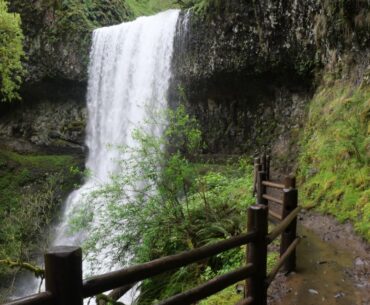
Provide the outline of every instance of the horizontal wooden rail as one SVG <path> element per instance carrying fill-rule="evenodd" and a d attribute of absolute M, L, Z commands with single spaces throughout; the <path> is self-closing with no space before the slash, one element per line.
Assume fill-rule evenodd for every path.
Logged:
<path fill-rule="evenodd" d="M 262 185 L 273 188 L 279 189 L 283 189 L 285 188 L 284 184 L 272 182 L 270 181 L 262 181 Z"/>
<path fill-rule="evenodd" d="M 297 216 L 301 208 L 299 207 L 297 207 L 280 223 L 276 226 L 272 232 L 268 234 L 267 239 L 268 244 L 269 244 L 277 238 L 290 224 Z"/>
<path fill-rule="evenodd" d="M 282 220 L 282 215 L 272 210 L 269 210 L 269 215 L 278 220 Z"/>
<path fill-rule="evenodd" d="M 263 197 L 265 199 L 269 201 L 270 201 L 283 205 L 284 201 L 283 203 L 283 200 L 279 199 L 269 195 L 264 194 Z"/>
<path fill-rule="evenodd" d="M 208 297 L 242 280 L 244 280 L 251 276 L 255 271 L 251 263 L 247 265 L 247 266 L 217 277 L 204 284 L 201 285 L 186 292 L 178 294 L 170 298 L 159 303 L 158 305 L 189 305 Z"/>
<path fill-rule="evenodd" d="M 291 244 L 283 255 L 280 259 L 277 264 L 269 274 L 267 277 L 266 282 L 267 285 L 269 286 L 282 266 L 283 266 L 285 262 L 289 257 L 293 251 L 294 251 L 298 244 L 300 240 L 300 239 L 298 236 Z"/>
<path fill-rule="evenodd" d="M 236 304 L 234 305 L 249 305 L 253 303 L 253 298 L 249 297 L 247 298 L 246 298 L 240 301 Z"/>
<path fill-rule="evenodd" d="M 35 294 L 30 296 L 7 303 L 6 305 L 52 305 L 55 303 L 51 294 L 47 292 L 42 292 L 44 293 Z"/>
<path fill-rule="evenodd" d="M 130 284 L 135 283 L 162 273 L 191 264 L 237 247 L 253 242 L 256 238 L 256 232 L 250 232 L 213 244 L 204 246 L 197 249 L 159 259 L 139 265 L 93 277 L 84 281 L 83 286 L 83 297 L 91 297 L 104 292 Z"/>

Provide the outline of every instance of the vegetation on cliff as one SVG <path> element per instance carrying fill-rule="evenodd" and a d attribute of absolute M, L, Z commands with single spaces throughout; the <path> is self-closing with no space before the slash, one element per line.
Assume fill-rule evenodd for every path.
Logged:
<path fill-rule="evenodd" d="M 0 101 L 6 102 L 21 98 L 19 97 L 18 90 L 22 82 L 22 78 L 24 71 L 21 61 L 24 57 L 23 46 L 23 34 L 21 28 L 21 20 L 18 14 L 9 13 L 8 10 L 7 4 L 4 0 L 0 0 Z"/>
<path fill-rule="evenodd" d="M 47 238 L 44 229 L 55 218 L 56 212 L 63 199 L 73 188 L 78 179 L 75 172 L 68 171 L 70 167 L 77 165 L 77 161 L 71 156 L 23 155 L 5 150 L 0 150 L 0 233 L 0 260 L 9 259 L 22 262 L 33 262 L 36 253 L 42 252 L 48 246 L 44 244 Z M 11 276 L 19 272 L 18 268 L 10 268 L 5 264 L 0 264 L 0 301 L 2 301 L 2 289 L 8 287 L 11 291 Z"/>
<path fill-rule="evenodd" d="M 301 141 L 301 151 L 298 166 L 300 171 L 301 193 L 301 201 L 304 206 L 313 207 L 322 212 L 331 214 L 341 222 L 352 221 L 357 232 L 370 242 L 370 95 L 370 89 L 365 79 L 362 85 L 352 85 L 342 80 L 332 81 L 327 80 L 323 86 L 319 88 L 315 96 L 309 105 L 308 120 Z"/>

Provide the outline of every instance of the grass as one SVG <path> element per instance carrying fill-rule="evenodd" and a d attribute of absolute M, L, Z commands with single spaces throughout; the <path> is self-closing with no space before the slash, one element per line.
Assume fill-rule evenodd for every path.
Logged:
<path fill-rule="evenodd" d="M 301 144 L 301 152 L 299 160 L 301 192 L 301 201 L 305 207 L 312 207 L 321 212 L 333 215 L 341 222 L 350 221 L 354 224 L 355 230 L 370 242 L 370 170 L 369 166 L 370 154 L 370 89 L 366 85 L 354 87 L 342 82 L 337 83 L 321 88 L 310 104 L 308 121 Z"/>

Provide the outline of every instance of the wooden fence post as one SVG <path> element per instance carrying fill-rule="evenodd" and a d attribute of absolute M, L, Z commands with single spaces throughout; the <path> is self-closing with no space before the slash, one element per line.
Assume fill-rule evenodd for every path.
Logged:
<path fill-rule="evenodd" d="M 284 182 L 285 187 L 283 191 L 283 208 L 282 219 L 286 218 L 298 205 L 298 192 L 296 188 L 296 181 L 295 177 L 287 177 Z M 282 232 L 280 251 L 280 256 L 282 256 L 296 237 L 297 223 L 297 218 L 295 218 L 287 228 Z M 286 273 L 295 270 L 296 264 L 296 253 L 294 250 L 285 263 L 283 269 Z"/>
<path fill-rule="evenodd" d="M 261 169 L 260 160 L 259 158 L 255 158 L 254 161 L 254 180 L 253 191 L 253 195 L 256 195 L 257 193 L 257 187 L 258 173 Z"/>
<path fill-rule="evenodd" d="M 51 293 L 55 301 L 54 305 L 83 305 L 82 284 L 82 252 L 80 248 L 74 247 L 56 247 L 45 254 L 45 279 L 46 291 Z"/>
<path fill-rule="evenodd" d="M 263 198 L 263 195 L 266 194 L 266 186 L 265 186 L 261 183 L 264 181 L 266 181 L 266 172 L 262 171 L 260 171 L 259 173 L 258 171 L 257 182 L 257 204 L 262 204 L 267 206 L 268 202 L 267 200 Z"/>
<path fill-rule="evenodd" d="M 284 182 L 284 186 L 286 189 L 295 188 L 296 188 L 296 180 L 295 176 L 287 176 L 286 178 L 285 176 Z"/>
<path fill-rule="evenodd" d="M 263 153 L 262 157 L 261 155 L 261 162 L 260 162 L 262 166 L 262 171 L 266 172 L 267 165 L 266 162 L 267 158 L 266 157 L 266 153 Z"/>
<path fill-rule="evenodd" d="M 266 180 L 268 180 L 269 182 L 270 178 L 270 169 L 271 159 L 269 155 L 267 155 L 266 158 Z"/>
<path fill-rule="evenodd" d="M 253 276 L 247 280 L 247 297 L 252 299 L 252 305 L 267 305 L 267 287 L 266 283 L 267 269 L 267 243 L 266 238 L 268 231 L 268 207 L 264 205 L 252 205 L 248 211 L 248 232 L 257 231 L 257 237 L 255 241 L 248 244 L 247 257 L 247 263 L 252 263 L 255 269 Z"/>

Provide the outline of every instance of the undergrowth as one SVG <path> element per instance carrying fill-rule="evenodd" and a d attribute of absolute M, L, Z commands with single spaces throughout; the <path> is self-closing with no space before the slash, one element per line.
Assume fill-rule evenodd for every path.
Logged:
<path fill-rule="evenodd" d="M 202 191 L 196 190 L 190 195 L 192 222 L 197 225 L 199 230 L 195 239 L 198 246 L 217 241 L 239 234 L 246 229 L 247 219 L 247 207 L 254 202 L 251 192 L 252 188 L 252 168 L 243 161 L 241 164 L 210 165 L 206 164 L 192 164 L 197 173 L 198 186 Z M 219 254 L 205 261 L 182 268 L 176 272 L 172 272 L 144 281 L 141 292 L 139 304 L 153 304 L 153 300 L 161 300 L 184 291 L 218 276 L 239 268 L 245 264 L 245 246 Z M 200 304 L 206 305 L 217 304 L 219 298 L 223 299 L 223 304 L 235 304 L 234 300 L 240 300 L 240 296 L 232 286 Z M 158 256 L 173 254 L 179 252 L 175 248 L 165 253 L 166 249 L 158 249 Z M 149 251 L 147 256 L 140 256 L 140 262 L 144 262 L 153 258 Z M 209 205 L 208 210 L 204 207 L 203 194 L 206 198 Z M 228 302 L 223 298 L 227 296 Z"/>
<path fill-rule="evenodd" d="M 32 262 L 33 256 L 36 252 L 40 251 L 41 239 L 44 227 L 50 223 L 57 208 L 66 194 L 73 188 L 76 181 L 76 174 L 69 171 L 68 167 L 77 165 L 77 161 L 73 157 L 67 156 L 33 155 L 24 155 L 0 149 L 0 259 L 10 259 L 14 261 L 20 260 L 21 261 Z M 0 290 L 9 284 L 10 277 L 16 270 L 0 265 Z"/>
<path fill-rule="evenodd" d="M 308 122 L 301 143 L 301 152 L 299 162 L 301 190 L 301 203 L 307 207 L 313 207 L 319 211 L 333 215 L 341 222 L 350 221 L 354 224 L 355 230 L 370 242 L 370 170 L 369 166 L 370 150 L 370 93 L 369 86 L 365 85 L 354 87 L 339 81 L 333 85 L 322 87 L 316 95 L 310 104 Z"/>

